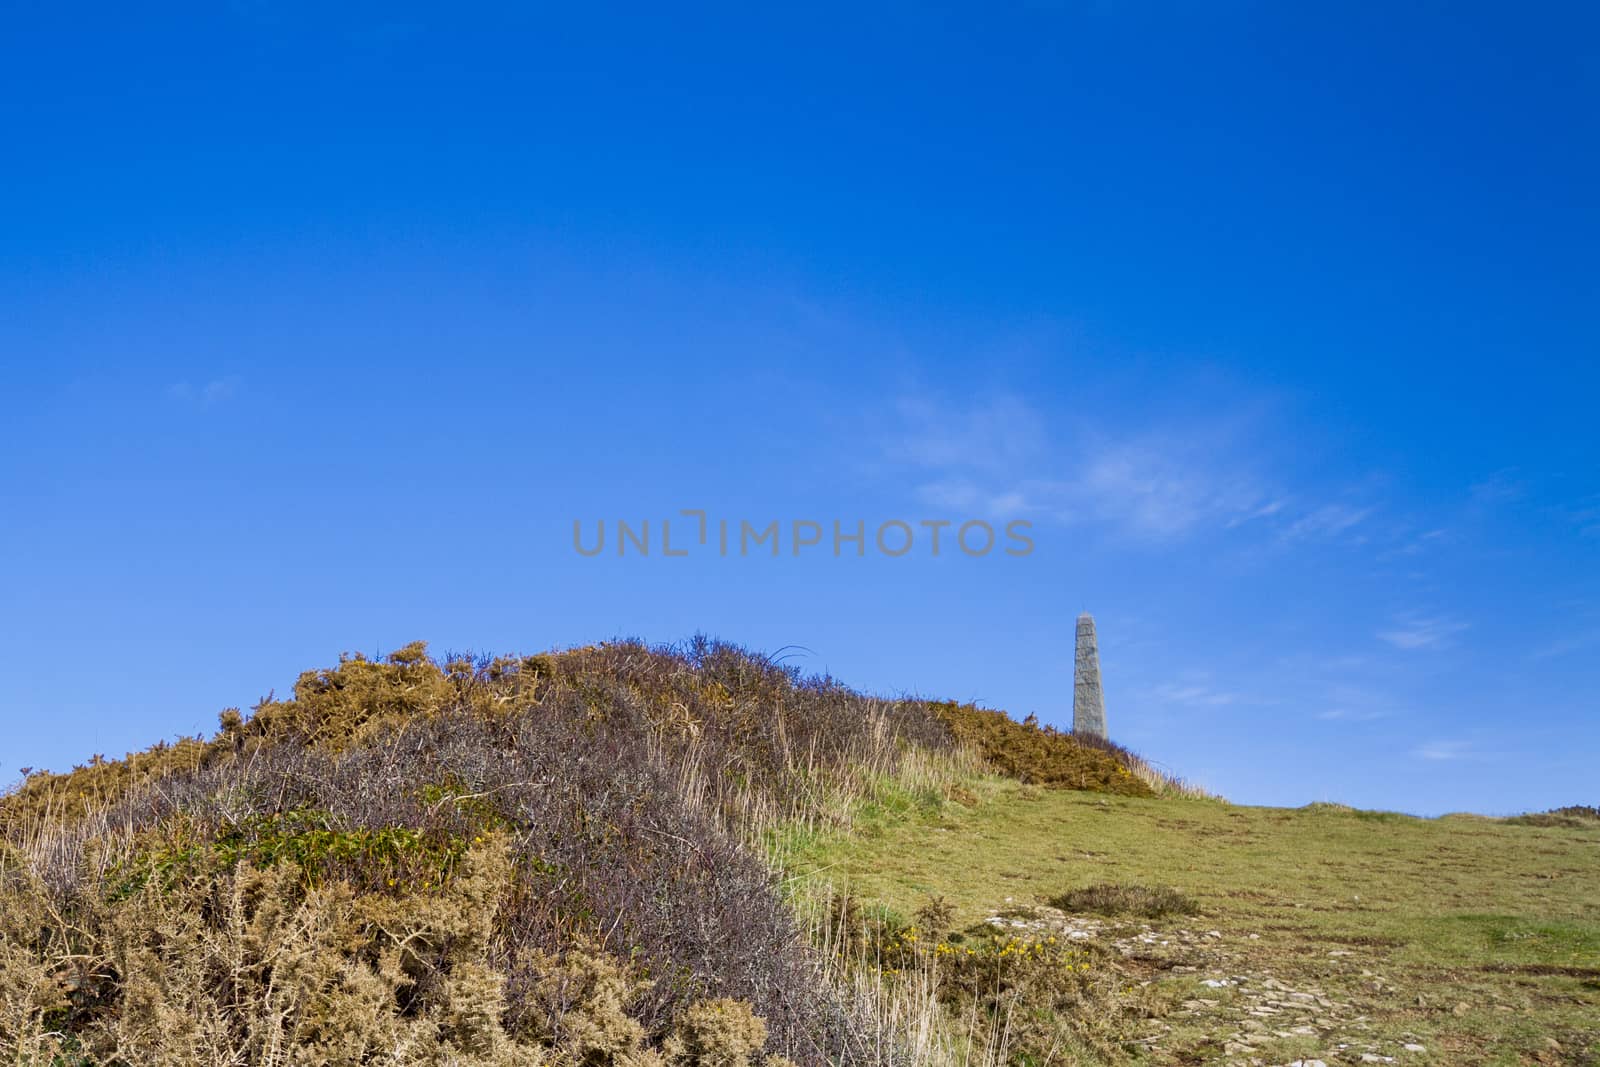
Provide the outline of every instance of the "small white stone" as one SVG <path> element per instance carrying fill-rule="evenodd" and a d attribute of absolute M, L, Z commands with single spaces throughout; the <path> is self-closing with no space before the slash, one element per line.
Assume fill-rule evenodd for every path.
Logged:
<path fill-rule="evenodd" d="M 1417 1053 L 1426 1052 L 1426 1046 L 1416 1043 L 1408 1043 L 1401 1046 L 1405 1051 Z"/>

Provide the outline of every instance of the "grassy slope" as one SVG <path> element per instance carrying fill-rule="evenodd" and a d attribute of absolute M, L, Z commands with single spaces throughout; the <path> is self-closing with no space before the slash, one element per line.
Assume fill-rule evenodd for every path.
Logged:
<path fill-rule="evenodd" d="M 1429 820 L 1327 807 L 1294 810 L 1242 807 L 1198 800 L 1107 797 L 989 780 L 974 784 L 977 805 L 923 804 L 876 810 L 848 837 L 814 841 L 789 858 L 792 868 L 909 915 L 934 895 L 956 906 L 956 929 L 1011 910 L 1017 922 L 1112 948 L 1117 967 L 1163 992 L 1159 1017 L 1128 1024 L 1129 1053 L 1156 1062 L 1286 1062 L 1312 1056 L 1333 1064 L 1375 1055 L 1416 1063 L 1600 1063 L 1600 828 L 1534 828 L 1470 817 Z M 1102 882 L 1175 886 L 1201 904 L 1199 916 L 1149 921 L 1079 919 L 1048 909 L 1021 909 L 1067 890 Z"/>

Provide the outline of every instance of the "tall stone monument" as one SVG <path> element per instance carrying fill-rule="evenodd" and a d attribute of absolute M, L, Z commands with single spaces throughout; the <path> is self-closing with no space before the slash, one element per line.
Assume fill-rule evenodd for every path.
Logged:
<path fill-rule="evenodd" d="M 1077 617 L 1076 639 L 1073 731 L 1075 735 L 1106 738 L 1107 734 L 1094 621 L 1091 615 L 1086 612 Z"/>

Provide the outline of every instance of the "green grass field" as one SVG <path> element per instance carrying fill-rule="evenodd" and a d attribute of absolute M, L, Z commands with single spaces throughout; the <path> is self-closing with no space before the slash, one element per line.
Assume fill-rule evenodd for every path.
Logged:
<path fill-rule="evenodd" d="M 1156 1009 L 1121 1021 L 1120 1041 L 1128 1060 L 1158 1063 L 1446 1063 L 1451 1064 L 1600 1063 L 1600 826 L 1538 827 L 1469 816 L 1429 820 L 1322 805 L 1301 809 L 1250 808 L 1203 800 L 1133 798 L 1050 790 L 985 778 L 957 801 L 903 796 L 868 810 L 850 835 L 795 843 L 785 862 L 801 884 L 832 886 L 908 919 L 934 897 L 954 907 L 953 930 L 999 928 L 1072 939 L 1102 954 Z M 1167 887 L 1192 900 L 1199 912 L 1154 918 L 1067 912 L 1046 903 L 1070 890 L 1106 884 Z"/>

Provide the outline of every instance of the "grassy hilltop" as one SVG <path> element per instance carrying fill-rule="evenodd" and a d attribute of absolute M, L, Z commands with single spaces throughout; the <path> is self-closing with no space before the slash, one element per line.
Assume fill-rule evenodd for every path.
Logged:
<path fill-rule="evenodd" d="M 30 774 L 0 801 L 0 1058 L 15 1064 L 553 1064 L 673 1067 L 853 1063 L 1454 1063 L 1590 1063 L 1600 1056 L 1600 826 L 1587 810 L 1526 820 L 1414 819 L 1321 806 L 1293 811 L 1241 808 L 1197 795 L 1126 753 L 963 704 L 872 698 L 726 645 L 701 640 L 677 650 L 618 643 L 538 656 L 434 662 L 419 643 L 377 662 L 354 656 L 299 678 L 293 698 L 222 713 L 218 732 L 56 774 Z"/>
<path fill-rule="evenodd" d="M 1508 820 L 1455 815 L 1433 820 L 1319 804 L 1299 809 L 1254 808 L 1181 798 L 1101 797 L 990 779 L 974 790 L 974 802 L 870 813 L 850 834 L 812 842 L 792 859 L 796 871 L 814 871 L 901 915 L 923 914 L 917 937 L 939 958 L 985 940 L 1006 939 L 1025 954 L 1041 942 L 1076 945 L 1091 973 L 1104 970 L 1110 990 L 1093 1005 L 1098 1051 L 1106 1060 L 1163 1064 L 1257 1063 L 1600 1064 L 1600 817 L 1594 810 Z M 1029 1045 L 1031 1018 L 1013 1023 L 1012 1044 Z M 1046 1047 L 1056 1022 L 1047 1019 L 1030 1048 Z"/>

